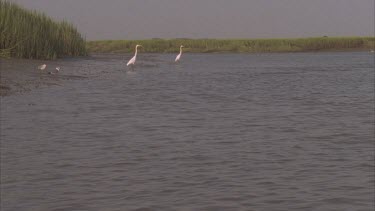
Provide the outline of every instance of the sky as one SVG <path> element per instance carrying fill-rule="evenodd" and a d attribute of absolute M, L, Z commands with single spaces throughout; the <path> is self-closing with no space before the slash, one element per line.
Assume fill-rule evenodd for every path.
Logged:
<path fill-rule="evenodd" d="M 66 20 L 74 24 L 87 40 L 120 39 L 183 38 L 216 38 L 220 39 L 241 38 L 286 38 L 332 36 L 375 36 L 374 21 L 375 0 L 11 0 L 26 8 L 43 12 L 56 20 Z"/>

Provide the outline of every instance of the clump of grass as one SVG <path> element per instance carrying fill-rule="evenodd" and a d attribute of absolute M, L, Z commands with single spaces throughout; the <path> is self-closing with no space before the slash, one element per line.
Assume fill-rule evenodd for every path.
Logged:
<path fill-rule="evenodd" d="M 114 40 L 92 41 L 87 42 L 87 47 L 90 52 L 105 53 L 128 53 L 134 51 L 133 47 L 137 44 L 140 44 L 144 47 L 142 51 L 153 53 L 160 52 L 158 53 L 178 52 L 181 44 L 187 47 L 184 51 L 193 52 L 209 53 L 212 52 L 236 52 L 240 53 L 271 52 L 293 52 L 316 51 L 345 50 L 365 50 L 374 49 L 375 37 L 318 37 L 316 38 L 279 39 L 229 39 L 225 40 L 219 39 L 172 39 L 166 40 L 162 39 L 142 40 Z"/>
<path fill-rule="evenodd" d="M 87 54 L 85 43 L 85 40 L 72 24 L 65 21 L 59 22 L 54 21 L 44 14 L 27 10 L 11 2 L 0 0 L 0 57 L 10 57 L 34 59 L 53 59 L 65 56 L 79 56 Z"/>

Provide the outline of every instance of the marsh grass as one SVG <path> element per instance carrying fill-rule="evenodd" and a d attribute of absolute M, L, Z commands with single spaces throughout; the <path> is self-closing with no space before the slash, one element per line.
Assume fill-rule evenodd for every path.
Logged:
<path fill-rule="evenodd" d="M 155 53 L 159 53 L 178 52 L 181 44 L 186 46 L 185 52 L 198 52 L 202 53 L 219 52 L 255 53 L 260 52 L 296 52 L 315 51 L 358 50 L 365 50 L 374 49 L 375 43 L 375 37 L 318 37 L 314 38 L 279 39 L 204 39 L 170 39 L 166 40 L 162 39 L 140 40 L 114 40 L 92 41 L 87 42 L 87 47 L 89 52 L 98 53 L 126 53 L 133 52 L 135 44 L 142 44 L 144 52 Z"/>
<path fill-rule="evenodd" d="M 54 21 L 44 14 L 34 11 L 30 11 L 23 8 L 14 3 L 2 0 L 0 0 L 0 57 L 10 57 L 36 59 L 53 59 L 65 56 L 77 56 L 86 55 L 85 39 L 80 34 L 73 25 L 65 21 L 59 22 Z"/>

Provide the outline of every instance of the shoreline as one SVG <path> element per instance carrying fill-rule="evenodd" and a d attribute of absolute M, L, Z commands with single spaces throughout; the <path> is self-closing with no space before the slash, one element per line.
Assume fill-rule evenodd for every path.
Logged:
<path fill-rule="evenodd" d="M 313 37 L 309 38 L 299 38 L 277 39 L 161 39 L 139 40 L 108 40 L 86 41 L 86 47 L 90 53 L 130 53 L 134 52 L 134 47 L 137 43 L 144 47 L 140 50 L 145 53 L 174 53 L 179 52 L 179 46 L 183 44 L 185 46 L 184 51 L 186 53 L 270 53 L 308 52 L 330 52 L 353 51 L 369 51 L 375 49 L 375 37 Z"/>
<path fill-rule="evenodd" d="M 249 51 L 204 51 L 200 52 L 196 51 L 191 51 L 187 50 L 182 53 L 197 54 L 223 54 L 227 53 L 240 54 L 257 54 L 278 53 L 282 54 L 293 53 L 323 53 L 328 52 L 326 53 L 333 52 L 366 52 L 373 53 L 374 49 L 368 48 L 340 48 L 338 49 L 328 49 L 312 50 L 290 51 L 257 51 L 255 52 Z M 112 54 L 116 55 L 123 54 L 134 54 L 134 52 L 111 51 L 89 51 L 89 56 L 93 55 L 102 54 Z M 150 52 L 147 51 L 142 53 L 153 54 L 174 54 L 179 52 Z"/>
<path fill-rule="evenodd" d="M 324 49 L 320 50 L 302 51 L 286 51 L 272 52 L 274 51 L 266 52 L 242 52 L 222 51 L 202 52 L 190 52 L 188 51 L 182 53 L 186 54 L 278 54 L 299 53 L 326 53 L 343 52 L 341 53 L 350 52 L 366 52 L 373 53 L 371 48 L 353 48 L 349 49 Z M 130 54 L 134 54 L 134 52 L 91 52 L 90 51 L 89 56 L 100 55 L 120 55 L 125 54 L 123 55 Z M 143 53 L 150 54 L 176 54 L 176 52 L 145 52 Z"/>

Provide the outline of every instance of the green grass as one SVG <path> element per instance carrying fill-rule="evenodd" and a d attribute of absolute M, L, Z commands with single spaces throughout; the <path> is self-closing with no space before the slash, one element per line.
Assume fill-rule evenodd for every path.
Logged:
<path fill-rule="evenodd" d="M 114 40 L 92 41 L 87 42 L 87 47 L 90 53 L 126 53 L 133 52 L 135 44 L 139 44 L 143 45 L 142 52 L 157 53 L 178 52 L 181 44 L 186 47 L 185 51 L 190 52 L 199 52 L 203 53 L 218 52 L 256 53 L 257 52 L 294 52 L 317 51 L 334 51 L 357 50 L 367 50 L 374 49 L 375 45 L 375 37 L 318 37 L 314 38 L 279 39 L 170 39 L 166 40 L 162 39 L 142 40 Z"/>
<path fill-rule="evenodd" d="M 59 22 L 54 21 L 44 14 L 34 11 L 30 11 L 23 8 L 14 3 L 9 2 L 5 0 L 0 0 L 0 57 L 9 57 L 35 59 L 53 59 L 66 56 L 79 56 L 87 54 L 86 47 L 86 41 L 76 29 L 73 25 L 65 21 Z"/>

